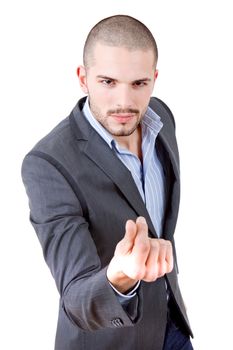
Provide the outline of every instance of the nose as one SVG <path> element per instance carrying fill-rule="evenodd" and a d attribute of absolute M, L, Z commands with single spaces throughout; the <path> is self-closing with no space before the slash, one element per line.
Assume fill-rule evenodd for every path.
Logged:
<path fill-rule="evenodd" d="M 117 96 L 116 101 L 117 99 L 117 107 L 124 109 L 131 108 L 133 107 L 133 97 L 132 88 L 129 87 L 129 86 L 122 84 L 122 85 L 118 87 Z"/>

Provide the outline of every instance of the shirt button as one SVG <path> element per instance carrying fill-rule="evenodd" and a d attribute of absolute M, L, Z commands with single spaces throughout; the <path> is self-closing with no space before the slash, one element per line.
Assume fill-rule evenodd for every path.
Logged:
<path fill-rule="evenodd" d="M 121 327 L 125 324 L 123 322 L 120 318 L 116 318 L 112 320 L 111 319 L 111 324 L 115 327 Z"/>

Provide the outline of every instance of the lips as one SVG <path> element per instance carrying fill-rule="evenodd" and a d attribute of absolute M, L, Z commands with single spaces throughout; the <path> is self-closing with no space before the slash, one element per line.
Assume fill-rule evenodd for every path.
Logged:
<path fill-rule="evenodd" d="M 115 119 L 114 120 L 120 123 L 126 123 L 132 120 L 135 116 L 135 114 L 111 114 L 111 117 Z"/>

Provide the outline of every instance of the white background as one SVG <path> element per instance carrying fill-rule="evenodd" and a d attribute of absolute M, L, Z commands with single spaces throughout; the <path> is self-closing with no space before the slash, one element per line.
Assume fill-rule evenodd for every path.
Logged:
<path fill-rule="evenodd" d="M 0 247 L 1 305 L 0 311 L 1 325 L 0 349 L 48 350 L 53 349 L 58 307 L 58 294 L 48 269 L 43 260 L 42 252 L 34 232 L 28 221 L 28 205 L 20 174 L 21 163 L 24 156 L 38 140 L 70 112 L 77 100 L 82 96 L 75 73 L 77 65 L 82 62 L 82 47 L 87 33 L 96 22 L 107 16 L 120 13 L 132 15 L 144 22 L 153 32 L 159 46 L 159 76 L 154 93 L 168 104 L 175 115 L 181 160 L 182 190 L 180 213 L 176 233 L 180 272 L 180 282 L 195 336 L 194 343 L 196 350 L 219 350 L 232 348 L 232 315 L 233 311 L 232 268 L 232 200 L 233 196 L 232 183 L 233 172 L 231 167 L 233 146 L 232 135 L 232 94 L 233 64 L 232 35 L 233 31 L 231 1 L 194 1 L 182 0 L 140 1 L 106 0 L 93 1 L 25 0 L 17 1 L 7 0 L 0 3 L 1 62 L 0 66 L 1 102 L 0 140 L 1 164 L 1 243 Z"/>

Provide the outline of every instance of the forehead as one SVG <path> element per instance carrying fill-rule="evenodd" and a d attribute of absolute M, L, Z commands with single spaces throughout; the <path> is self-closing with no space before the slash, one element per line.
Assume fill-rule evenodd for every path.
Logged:
<path fill-rule="evenodd" d="M 148 75 L 153 74 L 154 68 L 154 55 L 152 50 L 142 50 L 138 49 L 132 50 L 122 47 L 114 47 L 98 43 L 97 43 L 93 50 L 93 61 L 90 68 L 93 73 L 102 74 L 106 75 L 110 77 L 116 75 L 117 73 L 129 76 L 132 76 L 132 80 L 135 79 L 135 75 L 138 75 L 139 77 Z"/>

